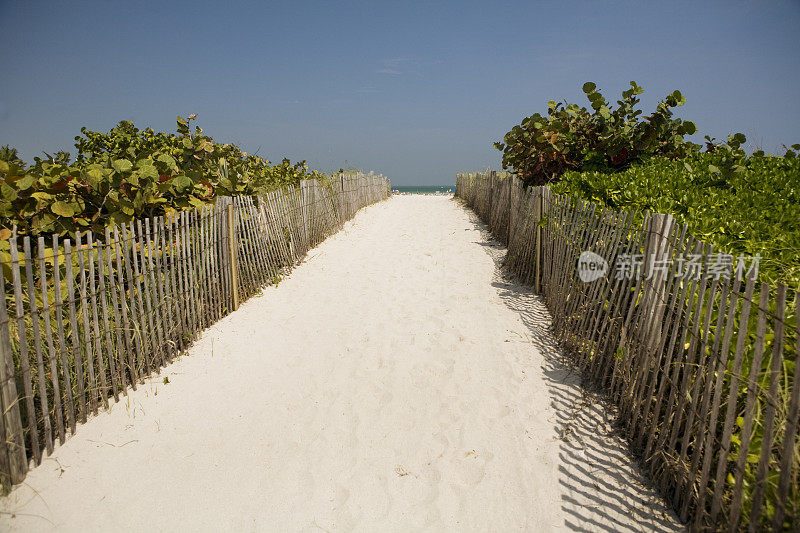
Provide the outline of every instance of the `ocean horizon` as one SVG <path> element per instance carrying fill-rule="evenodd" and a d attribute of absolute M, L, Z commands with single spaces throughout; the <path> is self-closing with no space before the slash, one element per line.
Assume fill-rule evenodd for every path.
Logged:
<path fill-rule="evenodd" d="M 423 185 L 401 186 L 396 186 L 392 185 L 392 190 L 398 193 L 411 194 L 444 194 L 451 192 L 455 189 L 455 185 Z"/>

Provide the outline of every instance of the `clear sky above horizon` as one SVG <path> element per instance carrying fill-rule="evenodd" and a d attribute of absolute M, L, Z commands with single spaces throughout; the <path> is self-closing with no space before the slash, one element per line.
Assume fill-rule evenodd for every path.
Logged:
<path fill-rule="evenodd" d="M 27 162 L 42 151 L 73 150 L 73 139 L 82 126 L 105 132 L 121 120 L 131 120 L 138 126 L 174 132 L 176 115 L 198 114 L 198 124 L 213 138 L 238 144 L 269 159 L 306 159 L 312 168 L 328 171 L 347 166 L 382 172 L 398 185 L 453 183 L 456 171 L 500 166 L 500 153 L 491 146 L 526 115 L 545 111 L 548 99 L 562 99 L 588 106 L 580 86 L 592 80 L 612 102 L 632 79 L 644 87 L 642 109 L 646 111 L 673 89 L 680 89 L 688 101 L 677 114 L 698 123 L 697 143 L 706 134 L 719 138 L 741 130 L 751 145 L 773 152 L 800 139 L 800 1 L 654 2 L 269 2 L 0 2 L 0 142 L 17 147 Z"/>

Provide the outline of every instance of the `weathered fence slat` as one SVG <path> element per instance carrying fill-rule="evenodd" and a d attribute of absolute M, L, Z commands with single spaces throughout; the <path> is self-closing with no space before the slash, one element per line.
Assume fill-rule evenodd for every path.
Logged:
<path fill-rule="evenodd" d="M 680 513 L 681 520 L 687 521 L 690 505 L 699 498 L 699 492 L 702 488 L 702 484 L 698 486 L 696 482 L 699 476 L 700 461 L 704 453 L 710 449 L 710 444 L 706 444 L 706 437 L 710 427 L 713 432 L 716 428 L 716 410 L 710 423 L 708 414 L 712 404 L 712 394 L 716 393 L 715 386 L 721 386 L 721 382 L 715 378 L 715 372 L 723 373 L 722 379 L 724 379 L 724 369 L 717 369 L 721 358 L 719 349 L 723 336 L 725 320 L 730 308 L 728 304 L 730 300 L 730 279 L 723 278 L 720 283 L 722 287 L 718 307 L 719 311 L 716 324 L 713 331 L 714 341 L 707 359 L 707 364 L 704 370 L 705 386 L 702 396 L 702 405 L 698 420 L 698 426 L 694 435 L 693 451 L 691 462 L 686 479 L 684 481 L 685 491 Z M 684 446 L 688 446 L 688 438 L 684 439 Z M 709 306 L 713 306 L 713 300 L 709 300 Z M 704 339 L 704 348 L 709 340 Z M 709 316 L 708 325 L 711 322 Z"/>
<path fill-rule="evenodd" d="M 741 429 L 740 438 L 741 442 L 737 459 L 735 473 L 735 481 L 730 508 L 729 524 L 735 524 L 739 522 L 743 492 L 742 488 L 750 447 L 755 413 L 754 409 L 758 393 L 757 386 L 764 350 L 764 340 L 766 332 L 767 315 L 770 297 L 770 287 L 762 282 L 760 289 L 757 317 L 757 322 L 754 355 L 748 375 L 747 394 L 745 408 L 744 424 Z"/>
<path fill-rule="evenodd" d="M 32 384 L 32 377 L 28 349 L 27 332 L 20 269 L 20 263 L 17 239 L 13 238 L 10 242 L 10 252 L 12 276 L 14 288 L 14 295 L 20 358 L 25 399 L 25 405 L 27 416 L 27 429 L 32 457 L 37 465 L 41 463 L 41 451 L 34 404 L 35 399 Z"/>
<path fill-rule="evenodd" d="M 658 434 L 661 429 L 660 424 L 661 408 L 667 388 L 668 383 L 665 373 L 669 371 L 672 365 L 673 351 L 665 349 L 669 338 L 671 347 L 677 333 L 676 325 L 679 321 L 681 304 L 684 300 L 688 286 L 687 282 L 682 283 L 679 277 L 673 276 L 665 293 L 664 304 L 667 318 L 662 322 L 661 334 L 654 348 L 654 364 L 643 412 L 641 416 L 643 423 L 647 423 L 650 419 L 652 405 L 652 420 L 649 425 L 649 429 L 643 429 L 638 440 L 635 445 L 640 448 L 644 447 L 645 456 L 650 458 L 650 452 Z M 693 245 L 692 240 L 686 238 L 686 228 L 684 224 L 672 245 L 674 252 L 673 257 L 682 257 L 689 253 Z"/>
<path fill-rule="evenodd" d="M 37 381 L 41 415 L 43 424 L 46 449 L 49 456 L 53 450 L 53 439 L 45 374 L 42 352 L 40 329 L 40 313 L 38 308 L 32 257 L 31 251 L 30 238 L 26 236 L 23 240 L 25 267 L 25 271 L 27 279 L 29 305 L 31 313 L 32 331 L 36 360 Z"/>
<path fill-rule="evenodd" d="M 62 407 L 61 403 L 60 382 L 58 375 L 56 348 L 53 339 L 51 320 L 51 307 L 48 296 L 48 287 L 45 264 L 45 244 L 44 237 L 40 236 L 37 243 L 39 263 L 39 268 L 43 323 L 45 327 L 45 338 L 48 348 L 47 352 L 50 374 L 50 381 L 53 391 L 53 410 L 59 441 L 63 444 L 65 440 L 65 432 Z M 43 389 L 42 394 L 47 395 L 47 390 Z"/>
<path fill-rule="evenodd" d="M 0 439 L 3 445 L 0 449 L 2 456 L 2 470 L 0 470 L 0 477 L 8 477 L 3 481 L 3 486 L 21 482 L 27 473 L 28 465 L 25 449 L 23 424 L 20 413 L 20 405 L 15 381 L 12 345 L 9 332 L 10 321 L 6 305 L 6 298 L 5 283 L 0 286 L 0 408 L 2 412 L 0 419 Z"/>
<path fill-rule="evenodd" d="M 778 284 L 776 298 L 776 309 L 774 333 L 774 343 L 772 347 L 768 377 L 768 389 L 763 427 L 763 437 L 761 443 L 761 453 L 759 458 L 749 517 L 751 529 L 758 529 L 766 488 L 767 476 L 772 454 L 773 432 L 778 400 L 778 389 L 783 358 L 784 332 L 784 323 L 787 287 L 783 284 Z"/>
<path fill-rule="evenodd" d="M 154 331 L 154 335 L 156 339 L 156 347 L 155 354 L 158 358 L 158 364 L 156 365 L 161 367 L 165 366 L 167 358 L 165 354 L 165 348 L 166 344 L 164 336 L 162 313 L 162 305 L 163 297 L 160 291 L 160 286 L 158 282 L 158 273 L 156 260 L 157 248 L 155 252 L 152 246 L 154 239 L 151 239 L 151 234 L 150 219 L 145 219 L 144 224 L 144 246 L 142 256 L 144 264 L 144 269 L 149 287 L 149 292 L 151 300 L 151 308 Z"/>
<path fill-rule="evenodd" d="M 127 291 L 124 283 L 120 282 L 121 296 L 129 312 L 126 325 L 135 348 L 135 358 L 131 353 L 133 379 L 137 382 L 144 377 L 145 359 L 145 349 L 142 332 L 141 294 L 138 288 L 138 282 L 134 274 L 133 264 L 135 263 L 132 258 L 133 238 L 129 225 L 122 225 L 121 230 L 123 255 L 119 263 L 124 265 L 127 284 Z"/>
<path fill-rule="evenodd" d="M 791 483 L 793 478 L 792 465 L 794 458 L 795 443 L 800 429 L 800 368 L 800 360 L 797 356 L 800 352 L 800 290 L 795 295 L 795 316 L 796 356 L 792 379 L 792 386 L 786 420 L 786 426 L 780 451 L 779 467 L 779 478 L 777 486 L 775 511 L 771 527 L 775 530 L 783 529 Z"/>
<path fill-rule="evenodd" d="M 135 338 L 132 329 L 128 311 L 131 307 L 128 299 L 126 295 L 125 285 L 126 273 L 129 280 L 129 269 L 124 266 L 126 264 L 123 258 L 123 251 L 125 243 L 120 241 L 120 233 L 117 227 L 114 227 L 114 247 L 116 259 L 117 283 L 117 290 L 122 320 L 120 324 L 125 342 L 125 355 L 124 359 L 127 370 L 128 379 L 134 391 L 137 387 L 138 377 L 136 370 L 135 359 L 134 353 L 138 350 L 135 347 Z"/>
<path fill-rule="evenodd" d="M 80 281 L 81 315 L 84 335 L 85 357 L 85 369 L 88 380 L 87 385 L 89 404 L 93 414 L 97 414 L 98 408 L 98 392 L 97 377 L 95 373 L 94 354 L 89 302 L 89 280 L 87 276 L 85 261 L 85 248 L 81 240 L 81 233 L 76 233 L 76 248 Z"/>
<path fill-rule="evenodd" d="M 726 481 L 728 455 L 729 455 L 734 422 L 737 415 L 737 405 L 736 398 L 732 397 L 728 402 L 721 441 L 714 486 L 712 505 L 709 517 L 712 524 L 717 522 L 717 517 L 722 507 L 724 492 L 723 488 Z M 754 279 L 750 278 L 746 284 L 745 294 L 743 298 L 731 377 L 730 391 L 738 391 L 739 384 L 750 316 L 751 306 L 755 283 Z"/>
<path fill-rule="evenodd" d="M 125 354 L 128 353 L 128 348 L 124 341 L 123 330 L 124 326 L 124 322 L 121 317 L 119 296 L 116 287 L 116 279 L 114 263 L 115 257 L 115 251 L 118 246 L 116 239 L 112 239 L 110 230 L 107 226 L 105 229 L 105 238 L 106 250 L 105 259 L 108 275 L 108 290 L 111 300 L 111 311 L 110 316 L 113 320 L 114 339 L 115 343 L 116 351 L 113 355 L 112 360 L 114 361 L 117 378 L 121 392 L 124 392 L 129 382 L 129 372 L 126 373 L 126 367 Z"/>
<path fill-rule="evenodd" d="M 185 293 L 183 287 L 182 268 L 182 264 L 177 250 L 179 237 L 176 230 L 177 220 L 177 216 L 167 216 L 166 221 L 168 232 L 167 250 L 169 255 L 171 296 L 170 299 L 173 312 L 173 323 L 177 340 L 177 349 L 181 352 L 185 349 L 187 336 L 186 335 L 185 315 L 183 302 Z"/>
<path fill-rule="evenodd" d="M 75 376 L 78 392 L 78 413 L 81 422 L 86 422 L 87 410 L 86 392 L 83 369 L 83 359 L 81 342 L 77 319 L 76 293 L 74 283 L 75 278 L 73 274 L 73 265 L 72 242 L 68 239 L 64 240 L 67 289 L 67 296 L 69 307 L 69 316 L 72 341 L 72 352 L 75 369 Z"/>
<path fill-rule="evenodd" d="M 158 352 L 157 340 L 155 334 L 156 330 L 153 323 L 154 314 L 152 305 L 151 288 L 147 274 L 145 245 L 141 220 L 137 220 L 135 226 L 132 222 L 130 226 L 135 253 L 133 258 L 137 289 L 140 293 L 139 308 L 142 318 L 140 326 L 145 347 L 145 359 L 144 374 L 148 375 L 157 368 L 153 355 Z"/>
<path fill-rule="evenodd" d="M 170 244 L 167 238 L 164 218 L 160 216 L 155 219 L 153 224 L 155 249 L 154 254 L 156 266 L 156 278 L 158 287 L 160 312 L 162 319 L 162 326 L 164 338 L 164 354 L 165 364 L 170 361 L 177 348 L 175 340 L 175 315 L 173 306 L 174 300 L 172 296 L 170 278 L 167 270 L 168 264 L 168 252 Z"/>
<path fill-rule="evenodd" d="M 87 246 L 89 273 L 89 300 L 91 311 L 91 318 L 93 341 L 95 352 L 97 366 L 96 373 L 99 383 L 97 387 L 100 403 L 107 408 L 107 401 L 109 389 L 107 380 L 102 348 L 97 301 L 94 252 L 94 245 L 92 232 L 87 232 Z M 101 254 L 100 249 L 98 246 L 98 256 Z"/>
<path fill-rule="evenodd" d="M 99 286 L 99 295 L 101 307 L 106 354 L 113 398 L 117 401 L 120 388 L 116 368 L 115 353 L 114 346 L 112 342 L 111 330 L 108 311 L 105 266 L 105 254 L 103 249 L 108 248 L 108 244 L 102 244 L 98 242 L 97 249 L 97 263 Z M 105 369 L 103 371 L 105 376 Z"/>
<path fill-rule="evenodd" d="M 67 346 L 65 332 L 63 303 L 61 289 L 61 269 L 60 260 L 61 256 L 58 235 L 52 235 L 52 248 L 54 255 L 53 259 L 54 297 L 57 327 L 58 342 L 61 362 L 61 376 L 63 380 L 64 400 L 66 407 L 67 422 L 71 433 L 75 434 L 76 423 L 70 367 L 68 357 L 69 350 Z M 22 338 L 23 332 L 19 332 Z M 27 349 L 24 354 L 27 355 Z"/>
<path fill-rule="evenodd" d="M 714 455 L 712 446 L 717 438 L 721 443 L 721 437 L 717 437 L 717 429 L 721 403 L 724 390 L 725 369 L 728 362 L 733 333 L 733 328 L 736 318 L 741 280 L 737 278 L 734 282 L 727 301 L 727 308 L 725 318 L 725 327 L 720 346 L 719 351 L 715 350 L 717 357 L 716 379 L 714 385 L 714 394 L 709 421 L 709 428 L 714 428 L 707 432 L 703 446 L 704 450 L 703 460 L 699 483 L 697 485 L 697 498 L 695 527 L 700 525 L 706 513 L 705 503 L 709 493 L 708 487 Z M 723 319 L 722 311 L 718 323 L 721 324 Z M 681 513 L 686 516 L 686 511 Z"/>

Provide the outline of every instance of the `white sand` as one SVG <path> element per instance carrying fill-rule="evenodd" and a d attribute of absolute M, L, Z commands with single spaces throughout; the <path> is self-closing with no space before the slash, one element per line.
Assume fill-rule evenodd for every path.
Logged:
<path fill-rule="evenodd" d="M 529 291 L 503 279 L 495 266 L 503 250 L 490 240 L 474 216 L 447 197 L 405 196 L 365 209 L 341 232 L 318 247 L 292 275 L 207 331 L 191 351 L 105 413 L 89 421 L 1 503 L 0 529 L 271 530 L 546 530 L 561 529 L 644 531 L 677 527 L 653 492 L 643 488 L 621 441 L 611 434 L 611 423 L 591 399 L 585 398 L 551 346 L 544 307 Z"/>

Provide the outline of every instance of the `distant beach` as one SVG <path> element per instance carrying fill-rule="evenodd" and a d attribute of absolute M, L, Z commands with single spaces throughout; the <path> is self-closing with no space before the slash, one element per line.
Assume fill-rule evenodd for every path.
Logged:
<path fill-rule="evenodd" d="M 416 194 L 439 195 L 444 195 L 453 194 L 455 187 L 454 185 L 440 185 L 438 186 L 396 186 L 392 188 L 392 193 L 401 195 Z"/>

